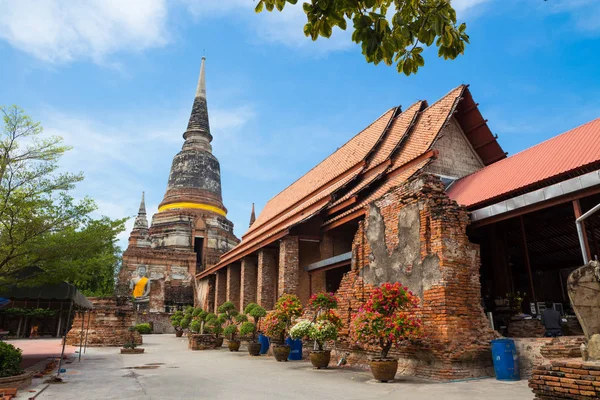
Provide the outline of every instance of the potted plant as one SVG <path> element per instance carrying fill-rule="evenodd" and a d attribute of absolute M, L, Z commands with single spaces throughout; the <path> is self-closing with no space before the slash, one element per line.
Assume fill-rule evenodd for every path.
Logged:
<path fill-rule="evenodd" d="M 265 332 L 271 339 L 273 344 L 272 347 L 274 356 L 277 361 L 287 361 L 290 353 L 290 346 L 285 344 L 285 339 L 290 329 L 295 318 L 299 317 L 302 313 L 302 306 L 298 297 L 291 294 L 285 294 L 280 297 L 275 305 L 275 309 L 266 315 L 264 322 L 265 328 Z"/>
<path fill-rule="evenodd" d="M 232 302 L 228 301 L 221 305 L 218 309 L 225 321 L 226 325 L 222 333 L 228 338 L 228 347 L 230 351 L 238 351 L 241 343 L 237 338 L 238 331 L 238 324 L 246 321 L 247 319 L 244 314 L 239 314 L 235 306 Z"/>
<path fill-rule="evenodd" d="M 176 337 L 182 337 L 183 333 L 183 329 L 181 326 L 181 322 L 184 316 L 183 311 L 179 310 L 178 310 L 170 317 L 171 323 L 171 324 L 174 328 Z"/>
<path fill-rule="evenodd" d="M 520 291 L 515 292 L 507 293 L 506 296 L 508 300 L 509 306 L 511 310 L 514 314 L 516 316 L 520 315 L 523 313 L 522 308 L 522 304 L 526 295 L 526 293 L 522 293 L 522 295 Z"/>
<path fill-rule="evenodd" d="M 21 368 L 22 356 L 21 350 L 10 344 L 0 341 L 0 388 L 24 388 L 30 385 L 32 380 L 32 373 L 23 371 Z"/>
<path fill-rule="evenodd" d="M 240 335 L 246 338 L 248 345 L 248 351 L 251 356 L 259 356 L 261 347 L 257 337 L 258 332 L 257 331 L 260 321 L 266 314 L 265 309 L 256 303 L 249 303 L 244 310 L 245 315 L 252 317 L 252 322 L 248 321 L 243 323 L 240 328 Z"/>
<path fill-rule="evenodd" d="M 206 326 L 208 330 L 215 336 L 215 340 L 214 347 L 219 348 L 222 346 L 224 338 L 220 335 L 223 333 L 223 326 L 226 321 L 223 315 L 218 316 L 211 312 L 206 318 Z"/>
<path fill-rule="evenodd" d="M 135 342 L 135 332 L 137 332 L 136 328 L 137 327 L 133 326 L 128 329 L 130 333 L 130 337 L 128 342 L 126 342 L 120 350 L 121 355 L 122 354 L 140 354 L 144 352 L 144 348 L 139 348 Z"/>
<path fill-rule="evenodd" d="M 394 379 L 398 366 L 397 359 L 389 358 L 388 354 L 393 345 L 398 345 L 401 341 L 419 338 L 420 328 L 420 321 L 415 317 L 413 312 L 418 303 L 418 298 L 399 283 L 385 283 L 373 291 L 365 304 L 353 318 L 351 326 L 352 330 L 351 334 L 354 341 L 361 344 L 378 346 L 380 350 L 380 357 L 372 358 L 369 362 L 370 368 L 374 378 L 382 382 L 386 382 Z"/>
<path fill-rule="evenodd" d="M 324 344 L 328 341 L 337 339 L 338 331 L 342 328 L 341 318 L 332 310 L 337 309 L 338 305 L 337 299 L 333 293 L 322 292 L 311 296 L 308 306 L 316 311 L 315 319 L 308 332 L 308 337 L 315 342 L 316 348 L 310 352 L 311 363 L 318 369 L 327 368 L 331 357 L 331 350 L 324 348 Z"/>

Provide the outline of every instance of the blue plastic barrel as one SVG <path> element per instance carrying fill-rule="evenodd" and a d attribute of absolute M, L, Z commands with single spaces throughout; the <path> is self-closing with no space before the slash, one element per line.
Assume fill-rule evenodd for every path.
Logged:
<path fill-rule="evenodd" d="M 290 353 L 288 359 L 290 361 L 298 360 L 302 360 L 302 340 L 300 339 L 294 340 L 290 338 L 287 338 L 285 342 L 286 344 L 290 346 Z"/>
<path fill-rule="evenodd" d="M 513 381 L 520 380 L 520 375 L 519 360 L 514 342 L 512 339 L 504 338 L 502 339 L 496 339 L 491 341 L 491 347 L 494 367 L 497 380 L 502 380 Z"/>
<path fill-rule="evenodd" d="M 262 334 L 259 334 L 258 339 L 258 340 L 261 345 L 260 354 L 265 354 L 268 352 L 270 344 L 269 342 L 269 338 L 266 336 Z"/>

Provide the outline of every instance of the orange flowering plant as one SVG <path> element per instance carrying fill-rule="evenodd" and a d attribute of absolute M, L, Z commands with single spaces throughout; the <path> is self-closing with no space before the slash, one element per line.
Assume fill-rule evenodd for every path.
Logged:
<path fill-rule="evenodd" d="M 283 294 L 278 300 L 275 305 L 275 309 L 267 314 L 263 322 L 266 335 L 274 339 L 279 339 L 281 343 L 283 343 L 293 321 L 302 314 L 302 304 L 297 296 L 290 294 Z"/>
<path fill-rule="evenodd" d="M 381 358 L 385 359 L 393 345 L 398 345 L 401 341 L 419 338 L 421 322 L 414 315 L 414 310 L 418 304 L 418 297 L 412 294 L 408 289 L 398 283 L 385 283 L 373 291 L 369 299 L 353 318 L 351 328 L 351 337 L 357 343 L 375 345 L 381 347 Z"/>

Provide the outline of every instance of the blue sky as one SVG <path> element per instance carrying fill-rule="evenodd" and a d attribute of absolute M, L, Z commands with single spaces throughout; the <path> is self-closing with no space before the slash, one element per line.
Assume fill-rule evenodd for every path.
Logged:
<path fill-rule="evenodd" d="M 89 195 L 97 201 L 100 213 L 116 218 L 136 214 L 141 192 L 145 190 L 149 215 L 154 213 L 164 193 L 172 157 L 180 150 L 194 95 L 201 56 L 206 55 L 207 92 L 214 154 L 220 159 L 224 201 L 239 237 L 246 231 L 252 202 L 256 202 L 257 212 L 271 198 L 392 106 L 401 105 L 405 108 L 420 98 L 433 102 L 460 83 L 469 83 L 474 97 L 506 152 L 513 153 L 600 116 L 600 0 L 453 0 L 461 21 L 467 22 L 471 43 L 462 57 L 453 61 L 438 60 L 435 50 L 426 50 L 426 66 L 415 76 L 398 75 L 394 67 L 368 65 L 348 32 L 336 31 L 331 39 L 312 42 L 302 36 L 303 14 L 299 5 L 281 13 L 254 15 L 252 0 L 91 0 L 80 2 L 53 0 L 0 0 L 0 104 L 18 104 L 44 125 L 46 133 L 60 135 L 74 148 L 60 162 L 64 169 L 84 172 L 87 179 L 76 188 L 76 196 Z"/>

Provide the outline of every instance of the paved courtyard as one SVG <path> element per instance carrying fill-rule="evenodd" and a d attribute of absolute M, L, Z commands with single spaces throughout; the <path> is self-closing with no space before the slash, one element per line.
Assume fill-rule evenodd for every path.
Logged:
<path fill-rule="evenodd" d="M 497 400 L 532 399 L 533 395 L 525 381 L 505 383 L 490 379 L 448 383 L 436 383 L 406 378 L 385 384 L 375 382 L 368 371 L 359 371 L 348 368 L 325 370 L 313 370 L 309 362 L 302 361 L 279 363 L 267 356 L 251 357 L 245 352 L 231 353 L 224 346 L 222 350 L 192 352 L 187 349 L 186 340 L 169 335 L 145 335 L 144 340 L 145 355 L 120 355 L 118 348 L 89 348 L 79 364 L 76 360 L 66 366 L 65 383 L 51 385 L 35 398 L 40 399 L 175 399 L 361 399 L 476 399 Z"/>

